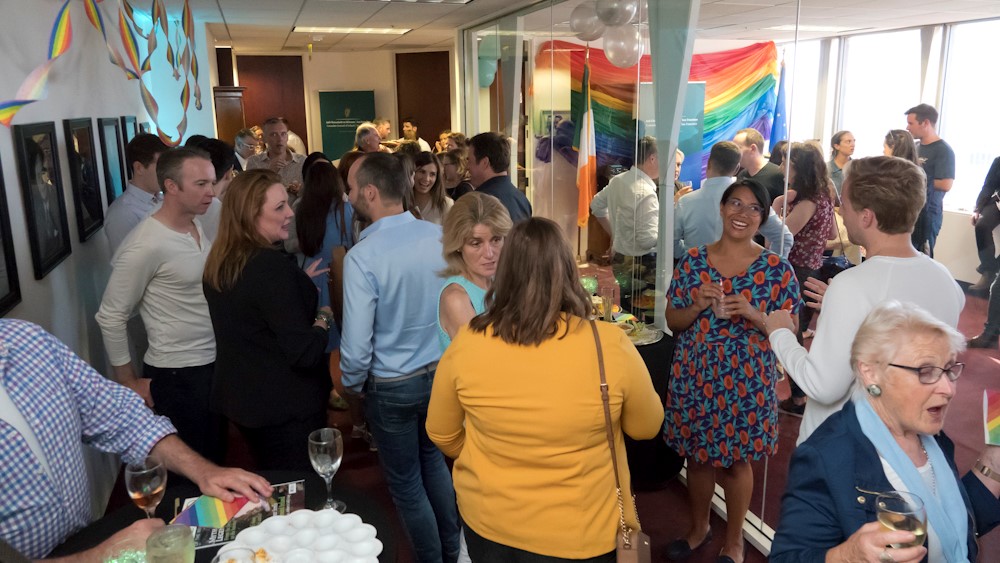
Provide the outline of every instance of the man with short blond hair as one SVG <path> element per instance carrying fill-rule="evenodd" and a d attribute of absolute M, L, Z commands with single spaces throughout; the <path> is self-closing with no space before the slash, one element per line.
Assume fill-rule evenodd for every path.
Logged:
<path fill-rule="evenodd" d="M 848 164 L 843 184 L 841 213 L 850 241 L 868 249 L 867 259 L 859 265 L 841 272 L 826 286 L 814 278 L 809 278 L 804 286 L 818 298 L 815 308 L 822 307 L 814 337 L 808 351 L 798 342 L 788 313 L 770 313 L 765 324 L 773 350 L 789 375 L 808 396 L 797 443 L 802 443 L 827 417 L 840 410 L 851 396 L 855 380 L 850 362 L 852 342 L 865 317 L 879 304 L 888 299 L 911 303 L 923 308 L 940 320 L 956 328 L 965 300 L 963 292 L 946 268 L 926 255 L 916 251 L 911 242 L 911 233 L 926 199 L 925 174 L 916 164 L 901 158 L 880 156 L 853 160 Z"/>
<path fill-rule="evenodd" d="M 733 140 L 740 148 L 742 154 L 740 164 L 743 170 L 737 174 L 737 179 L 749 178 L 763 186 L 767 191 L 772 201 L 783 194 L 785 181 L 781 168 L 770 162 L 764 155 L 764 138 L 756 129 L 746 128 L 738 131 Z"/>

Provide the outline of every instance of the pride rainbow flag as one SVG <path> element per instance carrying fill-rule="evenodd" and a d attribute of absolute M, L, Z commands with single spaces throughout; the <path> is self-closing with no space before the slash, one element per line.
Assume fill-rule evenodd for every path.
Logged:
<path fill-rule="evenodd" d="M 246 497 L 236 497 L 232 502 L 225 502 L 217 498 L 203 495 L 187 508 L 182 511 L 171 523 L 210 528 L 223 528 L 249 501 Z"/>
<path fill-rule="evenodd" d="M 984 421 L 985 441 L 987 445 L 1000 445 L 1000 390 L 985 389 L 984 392 L 983 407 L 984 413 Z"/>

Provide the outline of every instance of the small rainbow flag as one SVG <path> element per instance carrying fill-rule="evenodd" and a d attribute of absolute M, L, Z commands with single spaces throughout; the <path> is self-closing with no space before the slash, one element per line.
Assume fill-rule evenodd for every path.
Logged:
<path fill-rule="evenodd" d="M 217 498 L 203 495 L 187 508 L 182 511 L 171 523 L 210 528 L 222 528 L 246 505 L 249 500 L 245 497 L 236 497 L 232 502 L 225 502 Z"/>
<path fill-rule="evenodd" d="M 1000 445 L 1000 390 L 985 389 L 984 394 L 983 406 L 984 412 L 984 419 L 985 441 L 987 445 Z"/>

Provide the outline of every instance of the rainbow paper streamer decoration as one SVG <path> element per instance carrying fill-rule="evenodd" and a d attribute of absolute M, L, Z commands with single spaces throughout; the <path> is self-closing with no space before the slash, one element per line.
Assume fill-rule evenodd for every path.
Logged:
<path fill-rule="evenodd" d="M 201 496 L 191 505 L 180 513 L 171 523 L 210 528 L 223 528 L 248 502 L 247 497 L 236 497 L 232 502 L 225 502 L 217 498 L 208 496 Z"/>
<path fill-rule="evenodd" d="M 984 411 L 984 419 L 985 441 L 987 445 L 996 445 L 1000 446 L 1000 390 L 996 390 L 986 389 L 984 393 L 983 407 Z"/>
<path fill-rule="evenodd" d="M 69 0 L 66 1 L 58 12 L 53 24 L 47 52 L 47 60 L 31 72 L 22 83 L 17 92 L 14 99 L 0 102 L 0 124 L 9 127 L 16 113 L 25 106 L 47 97 L 47 88 L 49 73 L 54 61 L 68 50 L 72 41 L 72 28 L 69 10 Z"/>

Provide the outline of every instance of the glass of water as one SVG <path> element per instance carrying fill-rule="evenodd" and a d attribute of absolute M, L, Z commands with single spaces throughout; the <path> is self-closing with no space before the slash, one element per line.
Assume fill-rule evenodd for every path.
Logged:
<path fill-rule="evenodd" d="M 323 509 L 333 509 L 343 513 L 346 509 L 346 505 L 341 501 L 332 499 L 332 480 L 341 465 L 343 454 L 343 440 L 341 432 L 334 428 L 323 428 L 311 432 L 308 439 L 309 456 L 312 466 L 319 476 L 324 479 L 327 489 L 327 499 Z"/>
<path fill-rule="evenodd" d="M 177 524 L 171 524 L 155 530 L 146 540 L 146 563 L 193 563 L 195 554 L 194 539 L 191 530 L 187 525 Z"/>

